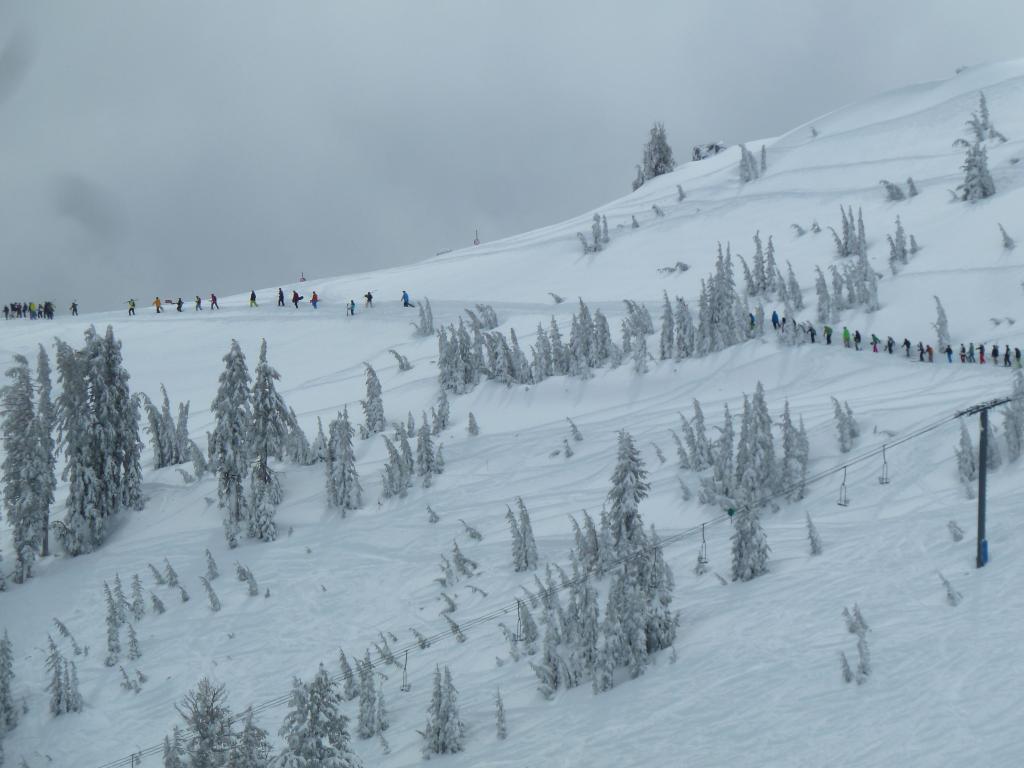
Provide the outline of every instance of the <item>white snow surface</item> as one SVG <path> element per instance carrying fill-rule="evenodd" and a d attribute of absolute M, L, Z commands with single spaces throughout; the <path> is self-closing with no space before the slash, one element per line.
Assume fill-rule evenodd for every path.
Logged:
<path fill-rule="evenodd" d="M 323 467 L 280 466 L 285 497 L 277 515 L 280 539 L 227 549 L 212 477 L 187 486 L 174 468 L 152 471 L 145 451 L 145 510 L 121 515 L 104 547 L 90 556 L 47 558 L 27 583 L 0 593 L 0 630 L 8 630 L 15 650 L 15 696 L 28 710 L 4 742 L 8 765 L 97 767 L 160 742 L 178 720 L 174 707 L 203 674 L 225 685 L 236 711 L 284 697 L 294 675 L 310 678 L 321 661 L 336 675 L 338 647 L 359 658 L 383 630 L 409 645 L 413 626 L 428 636 L 446 630 L 435 569 L 454 541 L 482 567 L 480 575 L 453 588 L 460 624 L 511 604 L 533 577 L 513 573 L 505 508 L 521 495 L 530 511 L 542 562 L 569 564 L 572 513 L 599 513 L 609 486 L 617 429 L 629 430 L 643 451 L 653 488 L 640 513 L 663 536 L 685 531 L 721 513 L 696 501 L 697 477 L 677 469 L 669 431 L 699 398 L 711 428 L 762 380 L 774 418 L 787 400 L 809 429 L 813 475 L 983 400 L 1010 393 L 1010 373 L 1001 367 L 910 363 L 903 357 L 819 345 L 783 348 L 767 337 L 701 359 L 658 363 L 644 376 L 625 365 L 585 381 L 554 377 L 537 386 L 508 388 L 489 382 L 451 400 L 452 424 L 442 437 L 447 467 L 431 488 L 377 504 L 385 450 L 379 437 L 355 444 L 365 505 L 344 518 L 326 508 Z M 595 697 L 588 684 L 543 700 L 526 660 L 513 663 L 495 620 L 408 655 L 409 692 L 400 692 L 401 671 L 384 666 L 391 752 L 352 736 L 365 766 L 420 764 L 421 738 L 435 665 L 450 664 L 467 728 L 466 751 L 434 759 L 449 766 L 743 766 L 1012 765 L 1019 761 L 1024 695 L 1024 662 L 1017 650 L 1024 632 L 1024 520 L 1019 512 L 1021 466 L 1007 464 L 989 476 L 989 566 L 975 570 L 974 506 L 957 482 L 954 455 L 959 426 L 952 422 L 887 452 L 892 484 L 879 485 L 880 457 L 849 467 L 849 507 L 837 506 L 838 474 L 811 486 L 807 499 L 762 516 L 772 553 L 769 574 L 744 584 L 693 575 L 700 535 L 667 545 L 681 622 L 674 663 L 662 652 L 643 676 Z M 616 335 L 624 298 L 645 301 L 657 321 L 663 289 L 694 303 L 720 241 L 749 257 L 753 232 L 774 236 L 780 268 L 791 260 L 809 305 L 798 317 L 813 320 L 813 268 L 834 262 L 829 225 L 838 226 L 840 204 L 862 209 L 883 307 L 878 313 L 846 312 L 838 326 L 934 344 L 934 294 L 944 302 L 953 341 L 1024 346 L 1024 247 L 1003 251 L 997 221 L 1024 244 L 1024 239 L 1024 65 L 1024 60 L 972 68 L 947 81 L 912 86 L 836 111 L 766 143 L 769 171 L 750 185 L 738 183 L 738 148 L 677 170 L 604 207 L 612 240 L 603 252 L 583 256 L 575 232 L 589 233 L 591 215 L 405 267 L 281 286 L 320 294 L 322 307 L 276 308 L 276 286 L 258 291 L 260 306 L 250 310 L 246 296 L 221 298 L 222 311 L 154 314 L 141 294 L 137 318 L 121 312 L 0 325 L 0 363 L 58 337 L 78 343 L 87 324 L 114 325 L 134 391 L 191 401 L 191 435 L 203 448 L 222 357 L 235 337 L 253 365 L 261 337 L 309 439 L 345 405 L 359 424 L 365 360 L 380 375 L 388 420 L 419 419 L 437 399 L 436 338 L 414 338 L 399 292 L 430 297 L 437 323 L 453 321 L 476 302 L 490 303 L 527 348 L 538 322 L 556 315 L 565 335 L 577 296 L 608 313 Z M 127 586 L 136 572 L 168 609 L 137 624 L 143 658 L 124 667 L 149 676 L 138 695 L 121 689 L 118 669 L 104 667 L 103 583 L 118 573 Z M 982 90 L 1006 143 L 988 148 L 997 195 L 977 204 L 950 202 L 964 151 L 952 147 Z M 76 658 L 85 709 L 56 719 L 48 714 L 43 657 L 54 616 L 65 622 L 90 655 Z M 873 673 L 863 686 L 841 681 L 838 654 L 857 655 L 840 613 L 857 602 L 868 622 Z M 898 214 L 923 249 L 897 277 L 889 274 L 886 238 Z M 862 427 L 853 454 L 839 454 L 832 419 L 831 395 L 849 402 Z M 706 528 L 712 572 L 730 575 L 729 523 Z M 207 547 L 219 563 L 221 612 L 212 614 L 200 584 Z M 193 599 L 154 584 L 145 564 L 161 566 L 167 557 Z M 879 178 L 903 183 L 910 175 L 921 191 L 913 200 L 886 203 Z M 234 561 L 247 565 L 269 597 L 252 598 L 234 576 Z M 510 737 L 495 740 L 493 694 L 501 686 Z M 569 436 L 568 415 L 585 435 L 570 459 L 550 455 Z M 804 525 L 809 511 L 823 537 L 824 554 L 810 557 Z M 257 721 L 276 735 L 286 707 L 261 710 Z M 964 594 L 959 607 L 948 605 L 937 571 Z M 816 221 L 826 230 L 796 238 L 789 224 Z M 415 368 L 399 373 L 388 347 L 408 356 Z M 6 568 L 13 559 L 6 522 L 0 534 Z M 656 270 L 679 260 L 691 269 L 665 277 Z M 460 518 L 484 533 L 481 543 L 465 537 Z M 946 527 L 954 519 L 968 534 L 955 544 Z M 379 306 L 363 311 L 360 295 L 372 288 Z M 480 436 L 465 433 L 470 410 L 480 423 Z M 345 317 L 343 303 L 354 297 L 357 316 Z M 695 492 L 684 502 L 679 477 Z M 63 516 L 63 484 L 53 516 Z M 441 522 L 427 523 L 428 503 Z M 568 299 L 555 306 L 548 290 Z"/>

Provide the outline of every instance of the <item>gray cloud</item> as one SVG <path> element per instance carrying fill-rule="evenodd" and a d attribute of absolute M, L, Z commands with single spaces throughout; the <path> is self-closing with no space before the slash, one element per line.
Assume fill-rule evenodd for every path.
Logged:
<path fill-rule="evenodd" d="M 712 140 L 731 142 L 774 135 L 838 106 L 908 82 L 949 77 L 957 65 L 1024 55 L 1018 34 L 1024 14 L 1017 2 L 990 0 L 968 4 L 930 0 L 847 3 L 793 0 L 783 3 L 540 1 L 331 2 L 285 3 L 263 0 L 55 3 L 12 0 L 0 8 L 0 29 L 22 30 L 0 43 L 0 245 L 5 291 L 68 300 L 73 289 L 84 308 L 115 307 L 128 295 L 226 293 L 291 281 L 301 270 L 314 277 L 405 263 L 470 243 L 476 228 L 488 240 L 556 221 L 626 193 L 650 122 L 663 120 L 678 156 L 685 158 L 691 144 Z"/>

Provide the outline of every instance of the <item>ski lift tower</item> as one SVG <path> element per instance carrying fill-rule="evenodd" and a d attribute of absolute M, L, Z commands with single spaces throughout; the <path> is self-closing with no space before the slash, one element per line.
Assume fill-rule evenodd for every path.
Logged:
<path fill-rule="evenodd" d="M 480 243 L 479 234 L 478 230 L 475 230 L 475 234 L 473 242 L 474 246 L 478 246 Z"/>

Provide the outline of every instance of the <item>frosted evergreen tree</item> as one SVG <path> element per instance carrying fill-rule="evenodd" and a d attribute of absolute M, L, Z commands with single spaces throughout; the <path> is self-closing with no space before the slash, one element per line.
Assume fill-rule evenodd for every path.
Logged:
<path fill-rule="evenodd" d="M 553 375 L 565 375 L 569 373 L 569 358 L 568 353 L 563 343 L 562 337 L 556 320 L 552 316 L 548 332 L 551 354 Z"/>
<path fill-rule="evenodd" d="M 656 177 L 674 171 L 675 165 L 672 150 L 667 141 L 667 135 L 663 124 L 659 122 L 652 125 L 648 142 L 644 145 L 642 168 L 642 177 L 644 181 L 648 181 Z"/>
<path fill-rule="evenodd" d="M 785 403 L 782 422 L 782 438 L 783 456 L 779 481 L 780 489 L 786 492 L 788 498 L 794 502 L 804 497 L 807 468 L 809 457 L 806 436 L 801 418 L 799 429 L 793 424 L 788 399 Z"/>
<path fill-rule="evenodd" d="M 271 768 L 271 749 L 268 738 L 268 732 L 256 725 L 251 708 L 246 711 L 246 715 L 242 727 L 229 751 L 225 768 Z"/>
<path fill-rule="evenodd" d="M 752 280 L 754 284 L 754 291 L 749 295 L 762 295 L 767 291 L 768 281 L 768 276 L 764 253 L 763 245 L 758 231 L 754 235 L 753 239 L 755 251 L 752 260 Z"/>
<path fill-rule="evenodd" d="M 317 426 L 318 428 L 317 435 L 311 446 L 311 452 L 317 462 L 325 462 L 327 454 L 327 442 L 321 418 L 317 416 Z"/>
<path fill-rule="evenodd" d="M 843 408 L 835 397 L 832 398 L 835 426 L 840 449 L 841 453 L 847 453 L 852 449 L 856 428 L 851 419 L 847 411 Z"/>
<path fill-rule="evenodd" d="M 294 464 L 303 465 L 311 465 L 319 462 L 319 456 L 314 453 L 293 409 L 289 407 L 287 417 L 287 434 L 285 440 L 285 457 Z"/>
<path fill-rule="evenodd" d="M 428 299 L 425 296 L 419 303 L 418 307 L 419 315 L 418 323 L 415 324 L 415 335 L 422 336 L 430 336 L 434 334 L 435 330 L 431 306 Z"/>
<path fill-rule="evenodd" d="M 328 507 L 341 509 L 343 517 L 346 511 L 359 508 L 362 503 L 362 490 L 355 464 L 353 441 L 354 431 L 349 421 L 346 407 L 329 426 L 329 436 L 327 458 L 325 465 Z M 404 484 L 404 473 L 399 473 L 398 485 Z M 400 495 L 404 495 L 404 488 L 398 488 Z M 427 429 L 425 420 L 421 429 Z"/>
<path fill-rule="evenodd" d="M 957 462 L 959 479 L 964 486 L 969 498 L 974 498 L 973 482 L 977 481 L 978 473 L 978 460 L 968 431 L 965 422 L 961 418 L 960 423 L 960 439 L 958 448 L 955 452 Z"/>
<path fill-rule="evenodd" d="M 713 492 L 712 496 L 705 495 L 704 502 L 709 503 L 715 502 L 713 496 L 728 498 L 732 492 L 734 484 L 734 472 L 733 445 L 734 439 L 733 420 L 727 403 L 723 410 L 723 425 L 720 430 L 719 435 L 712 450 L 712 475 L 710 488 Z M 744 397 L 744 412 L 742 425 L 749 428 L 749 398 Z M 740 443 L 741 451 L 737 459 L 745 464 L 746 460 L 741 452 L 747 450 L 748 441 L 741 437 Z"/>
<path fill-rule="evenodd" d="M 390 721 L 388 711 L 383 692 L 383 677 L 378 681 L 377 698 L 377 719 L 378 735 L 382 736 L 383 732 L 387 730 L 390 726 Z"/>
<path fill-rule="evenodd" d="M 788 295 L 793 304 L 794 309 L 801 310 L 805 307 L 801 288 L 798 282 L 791 264 L 787 260 L 787 280 L 786 282 Z M 792 319 L 793 315 L 786 315 Z"/>
<path fill-rule="evenodd" d="M 181 734 L 178 726 L 174 726 L 172 735 L 164 737 L 162 757 L 163 761 L 163 768 L 185 768 L 182 757 L 184 753 L 181 743 Z"/>
<path fill-rule="evenodd" d="M 382 432 L 386 429 L 386 425 L 382 401 L 382 389 L 378 378 L 373 368 L 368 364 L 364 364 L 366 368 L 366 398 L 361 402 L 364 414 L 366 431 L 371 434 Z"/>
<path fill-rule="evenodd" d="M 539 562 L 536 544 L 528 511 L 522 497 L 517 497 L 516 501 L 519 514 L 519 529 L 522 537 L 523 559 L 524 570 L 535 570 L 538 566 Z"/>
<path fill-rule="evenodd" d="M 153 612 L 157 615 L 162 614 L 166 611 L 164 604 L 160 598 L 154 593 L 150 591 L 150 595 L 152 606 Z"/>
<path fill-rule="evenodd" d="M 48 354 L 40 343 L 37 358 L 36 386 L 37 390 L 37 402 L 33 427 L 36 458 L 35 467 L 33 473 L 36 486 L 36 496 L 42 527 L 41 556 L 45 557 L 49 555 L 49 527 L 50 511 L 53 504 L 56 485 L 56 447 L 53 435 L 56 424 L 56 413 L 52 399 L 51 367 Z"/>
<path fill-rule="evenodd" d="M 342 649 L 339 649 L 339 662 L 343 687 L 343 698 L 346 700 L 354 700 L 358 695 L 359 689 L 357 677 L 350 664 L 346 655 Z M 357 658 L 356 663 L 358 667 L 359 662 Z"/>
<path fill-rule="evenodd" d="M 165 565 L 164 578 L 168 586 L 175 587 L 179 585 L 179 581 L 177 573 L 167 558 L 165 558 Z"/>
<path fill-rule="evenodd" d="M 205 549 L 205 555 L 207 568 L 206 573 L 206 578 L 211 581 L 219 577 L 219 570 L 212 554 L 209 549 Z"/>
<path fill-rule="evenodd" d="M 1016 369 L 1013 376 L 1012 400 L 1007 405 L 1004 411 L 1003 430 L 1005 434 L 1008 452 L 1008 460 L 1015 463 L 1024 453 L 1024 374 L 1020 369 Z"/>
<path fill-rule="evenodd" d="M 252 422 L 250 379 L 244 356 L 236 340 L 232 340 L 230 349 L 224 358 L 225 368 L 220 376 L 218 392 L 210 408 L 216 422 L 211 437 L 211 461 L 217 469 L 219 506 L 224 510 L 224 526 L 227 542 L 232 549 L 237 546 L 242 522 L 247 519 L 246 504 L 243 488 L 243 481 L 249 465 L 249 429 Z"/>
<path fill-rule="evenodd" d="M 973 202 L 993 196 L 996 192 L 995 185 L 988 166 L 987 149 L 978 142 L 967 146 L 964 162 L 961 168 L 964 174 L 962 183 L 956 188 L 960 201 Z"/>
<path fill-rule="evenodd" d="M 630 434 L 624 430 L 619 432 L 617 462 L 611 478 L 612 486 L 608 495 L 609 506 L 607 516 L 611 536 L 612 554 L 615 558 L 628 557 L 646 545 L 646 540 L 638 509 L 640 501 L 647 497 L 650 489 L 643 461 Z"/>
<path fill-rule="evenodd" d="M 470 436 L 477 436 L 479 433 L 479 428 L 477 422 L 473 413 L 469 412 L 468 416 L 467 431 Z"/>
<path fill-rule="evenodd" d="M 65 661 L 52 638 L 48 635 L 48 651 L 45 664 L 47 675 L 49 679 L 46 689 L 50 696 L 49 707 L 51 715 L 58 716 L 67 712 L 67 700 L 65 690 L 65 678 L 64 673 Z"/>
<path fill-rule="evenodd" d="M 457 692 L 453 684 L 449 668 L 445 666 L 443 675 L 439 668 L 435 670 L 432 699 L 427 712 L 427 722 L 423 732 L 424 737 L 423 754 L 427 758 L 434 754 L 446 754 L 459 752 L 463 749 L 464 725 L 459 716 L 457 701 Z"/>
<path fill-rule="evenodd" d="M 44 522 L 40 500 L 37 495 L 39 489 L 36 473 L 45 471 L 45 464 L 40 464 L 40 457 L 35 445 L 37 437 L 34 428 L 33 390 L 28 362 L 24 356 L 17 354 L 13 356 L 14 365 L 5 372 L 11 383 L 0 389 L 1 426 L 4 451 L 2 466 L 2 480 L 5 512 L 11 529 L 15 558 L 14 583 L 21 583 L 31 576 L 32 567 L 42 543 Z"/>
<path fill-rule="evenodd" d="M 130 612 L 133 619 L 137 622 L 141 620 L 145 614 L 145 602 L 142 590 L 142 585 L 141 580 L 138 574 L 134 574 L 131 583 L 131 595 Z"/>
<path fill-rule="evenodd" d="M 808 512 L 806 518 L 808 537 L 811 556 L 821 555 L 823 549 L 821 539 L 816 527 Z"/>
<path fill-rule="evenodd" d="M 891 202 L 904 200 L 906 197 L 901 187 L 897 184 L 885 179 L 884 179 L 879 182 L 886 189 L 886 199 Z"/>
<path fill-rule="evenodd" d="M 762 144 L 760 151 L 760 161 L 759 172 L 762 176 L 766 172 L 767 168 L 766 151 L 766 146 Z"/>
<path fill-rule="evenodd" d="M 221 604 L 210 582 L 205 576 L 201 576 L 200 580 L 208 596 L 211 612 L 219 612 L 221 608 Z"/>
<path fill-rule="evenodd" d="M 675 328 L 675 320 L 673 314 L 672 306 L 667 295 L 667 291 L 663 291 L 663 307 L 661 331 L 659 349 L 659 356 L 661 360 L 666 360 L 670 359 L 674 356 L 675 348 L 674 332 Z"/>
<path fill-rule="evenodd" d="M 405 474 L 405 466 L 400 455 L 391 440 L 384 436 L 385 445 L 388 452 L 388 459 L 384 466 L 381 476 L 382 484 L 381 497 L 385 499 L 397 496 L 404 497 L 408 486 Z"/>
<path fill-rule="evenodd" d="M 109 667 L 113 666 L 117 663 L 121 650 L 119 631 L 120 625 L 117 607 L 108 584 L 104 581 L 104 587 L 106 602 L 107 655 L 104 663 Z"/>
<path fill-rule="evenodd" d="M 764 532 L 761 526 L 757 509 L 742 504 L 736 511 L 733 517 L 734 531 L 732 537 L 732 551 L 733 555 L 732 576 L 734 581 L 748 581 L 767 572 L 767 565 L 770 549 Z"/>
<path fill-rule="evenodd" d="M 504 740 L 507 738 L 507 729 L 505 713 L 500 687 L 495 694 L 495 711 L 496 733 L 498 740 Z"/>
<path fill-rule="evenodd" d="M 417 434 L 416 461 L 416 474 L 421 477 L 424 487 L 430 487 L 433 475 L 438 473 L 436 462 L 436 457 L 430 429 L 424 414 L 423 420 Z"/>
<path fill-rule="evenodd" d="M 130 607 L 130 605 L 124 593 L 123 586 L 118 573 L 115 573 L 114 586 L 112 592 L 112 597 L 119 626 L 126 625 Z"/>
<path fill-rule="evenodd" d="M 128 660 L 136 660 L 141 657 L 141 651 L 139 647 L 138 638 L 136 631 L 133 624 L 129 623 L 127 624 L 128 646 L 127 656 Z M 214 610 L 219 610 L 219 606 L 218 608 Z"/>
<path fill-rule="evenodd" d="M 705 420 L 702 409 L 698 400 L 694 399 L 693 403 L 694 417 L 689 423 L 693 437 L 693 443 L 688 445 L 692 467 L 696 471 L 701 471 L 713 465 L 714 461 L 709 440 L 708 440 Z"/>
<path fill-rule="evenodd" d="M 937 335 L 937 345 L 936 350 L 942 353 L 951 343 L 947 317 L 943 305 L 937 296 L 933 296 L 936 304 L 936 320 L 933 326 Z"/>
<path fill-rule="evenodd" d="M 890 248 L 889 264 L 893 275 L 897 273 L 899 266 L 908 264 L 908 254 L 906 234 L 899 216 L 896 217 L 896 230 L 894 235 L 887 235 Z"/>
<path fill-rule="evenodd" d="M 741 154 L 739 168 L 739 175 L 741 183 L 747 183 L 757 179 L 759 176 L 759 169 L 757 160 L 751 152 L 742 144 L 739 145 Z"/>
<path fill-rule="evenodd" d="M 378 733 L 376 693 L 373 672 L 373 668 L 368 649 L 363 660 L 357 660 L 357 672 L 359 680 L 359 708 L 357 724 L 357 732 L 360 738 L 366 739 L 371 738 Z"/>
<path fill-rule="evenodd" d="M 743 275 L 745 290 L 747 296 L 753 296 L 756 292 L 756 287 L 752 273 L 745 259 L 740 254 L 736 257 L 739 259 Z"/>
<path fill-rule="evenodd" d="M 595 213 L 592 220 L 591 230 L 592 242 L 589 247 L 591 252 L 600 252 L 602 248 L 601 218 L 599 214 Z"/>
<path fill-rule="evenodd" d="M 1009 235 L 1001 223 L 998 224 L 1002 239 L 1003 248 L 1008 251 L 1014 249 L 1016 245 L 1015 240 L 1011 237 Z"/>
<path fill-rule="evenodd" d="M 177 463 L 184 463 L 189 460 L 191 451 L 191 441 L 188 430 L 188 421 L 190 405 L 189 400 L 179 404 L 177 422 L 175 428 L 175 443 L 176 447 Z"/>
<path fill-rule="evenodd" d="M 832 301 L 824 275 L 820 268 L 815 266 L 816 276 L 815 283 L 817 302 L 816 318 L 818 323 L 825 324 L 832 320 Z"/>
<path fill-rule="evenodd" d="M 987 469 L 991 471 L 998 469 L 1002 463 L 1002 454 L 998 437 L 998 430 L 994 425 L 990 424 L 989 428 L 990 432 L 988 441 L 986 463 Z"/>
<path fill-rule="evenodd" d="M 267 363 L 267 341 L 263 338 L 256 367 L 252 396 L 252 423 L 250 433 L 250 453 L 253 463 L 250 478 L 250 490 L 247 508 L 247 536 L 265 541 L 276 540 L 277 529 L 274 517 L 282 496 L 280 484 L 269 463 L 271 457 L 281 458 L 283 451 L 283 446 L 288 430 L 288 411 L 274 383 L 280 377 L 277 371 Z"/>
<path fill-rule="evenodd" d="M 18 719 L 18 711 L 14 704 L 12 689 L 12 681 L 15 676 L 13 669 L 13 650 L 6 629 L 0 641 L 0 741 L 4 740 L 2 735 L 16 726 Z"/>
<path fill-rule="evenodd" d="M 227 695 L 223 685 L 216 686 L 205 676 L 199 682 L 196 689 L 188 692 L 181 705 L 177 705 L 176 709 L 184 721 L 186 727 L 182 730 L 181 748 L 185 758 L 184 764 L 190 768 L 222 768 L 236 737 L 232 730 L 232 715 L 226 700 Z"/>
<path fill-rule="evenodd" d="M 141 511 L 143 506 L 141 460 L 142 443 L 139 434 L 137 401 L 131 395 L 128 383 L 130 376 L 122 364 L 121 343 L 114 336 L 112 327 L 108 326 L 102 338 L 91 327 L 86 333 L 86 352 L 90 362 L 93 411 L 99 429 L 95 435 L 99 450 L 97 462 L 102 468 L 96 474 L 107 479 L 111 498 L 116 497 L 119 507 Z"/>
<path fill-rule="evenodd" d="M 919 192 L 915 183 L 912 177 L 908 177 L 906 182 L 908 189 L 908 197 L 912 197 L 917 196 Z"/>
<path fill-rule="evenodd" d="M 677 361 L 695 355 L 695 334 L 693 320 L 688 306 L 683 298 L 676 297 L 675 304 L 673 338 L 674 344 L 673 359 Z"/>

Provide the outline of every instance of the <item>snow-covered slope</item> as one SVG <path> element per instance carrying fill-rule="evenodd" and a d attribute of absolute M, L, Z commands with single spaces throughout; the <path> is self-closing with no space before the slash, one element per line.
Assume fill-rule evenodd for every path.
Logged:
<path fill-rule="evenodd" d="M 105 547 L 91 556 L 47 558 L 30 581 L 0 594 L 0 624 L 15 645 L 16 696 L 28 709 L 3 744 L 11 764 L 97 767 L 158 743 L 176 720 L 174 706 L 203 674 L 225 684 L 235 709 L 255 705 L 261 725 L 276 733 L 293 675 L 309 678 L 321 661 L 336 674 L 338 647 L 357 657 L 385 631 L 410 644 L 410 626 L 429 636 L 446 630 L 435 569 L 454 541 L 481 566 L 481 576 L 453 590 L 460 624 L 505 609 L 533 582 L 512 571 L 505 507 L 521 495 L 531 512 L 542 560 L 568 566 L 572 513 L 599 512 L 609 485 L 618 429 L 632 432 L 651 471 L 652 493 L 640 513 L 664 535 L 681 534 L 720 516 L 717 509 L 684 500 L 674 453 L 668 431 L 698 397 L 712 426 L 763 381 L 774 417 L 787 399 L 809 428 L 813 472 L 822 472 L 984 399 L 1010 392 L 1010 373 L 999 367 L 909 364 L 904 358 L 819 345 L 783 348 L 764 338 L 700 359 L 656 364 L 643 376 L 624 366 L 585 381 L 556 377 L 535 386 L 507 388 L 488 382 L 452 400 L 453 424 L 442 437 L 448 467 L 431 488 L 377 504 L 384 450 L 378 439 L 356 443 L 366 504 L 344 519 L 326 509 L 322 467 L 284 466 L 279 541 L 227 550 L 212 479 L 186 485 L 173 468 L 145 473 L 146 510 L 122 516 Z M 451 665 L 467 729 L 467 751 L 440 761 L 447 765 L 747 765 L 1010 764 L 1017 759 L 1024 670 L 1016 651 L 1023 625 L 1024 523 L 1016 511 L 1020 467 L 1006 466 L 990 477 L 989 567 L 975 571 L 973 535 L 954 544 L 946 521 L 971 529 L 975 509 L 955 479 L 955 421 L 888 451 L 892 484 L 879 485 L 880 457 L 849 465 L 849 507 L 836 506 L 839 474 L 812 485 L 807 499 L 764 517 L 772 555 L 770 574 L 743 585 L 692 574 L 700 536 L 682 536 L 664 549 L 676 575 L 675 605 L 682 614 L 675 663 L 662 653 L 643 677 L 595 697 L 586 685 L 543 700 L 526 662 L 511 662 L 495 616 L 468 631 L 465 644 L 448 638 L 408 654 L 409 692 L 400 691 L 401 671 L 382 666 L 391 714 L 390 755 L 375 741 L 354 741 L 366 765 L 403 766 L 420 762 L 420 738 L 435 664 Z M 655 314 L 663 290 L 694 302 L 720 242 L 749 255 L 754 231 L 774 236 L 779 263 L 791 262 L 811 306 L 799 319 L 813 319 L 813 268 L 834 262 L 829 225 L 838 227 L 840 204 L 863 209 L 872 264 L 882 275 L 880 312 L 843 314 L 851 330 L 934 343 L 935 295 L 946 305 L 953 341 L 1022 346 L 1021 311 L 1022 251 L 1004 251 L 996 222 L 1024 239 L 1024 60 L 968 70 L 948 81 L 909 87 L 832 112 L 767 144 L 768 172 L 756 183 L 738 183 L 738 147 L 660 178 L 596 211 L 607 217 L 612 241 L 601 253 L 583 255 L 575 232 L 589 233 L 591 215 L 402 268 L 303 283 L 325 301 L 319 310 L 274 307 L 275 286 L 259 292 L 261 307 L 248 309 L 246 297 L 223 298 L 220 313 L 100 314 L 47 322 L 11 321 L 0 326 L 0 364 L 57 336 L 77 343 L 88 323 L 114 325 L 135 390 L 192 402 L 192 437 L 203 445 L 222 357 L 234 337 L 253 363 L 261 337 L 282 377 L 281 390 L 310 436 L 346 403 L 357 422 L 366 361 L 381 375 L 388 419 L 429 411 L 437 396 L 436 339 L 414 339 L 399 292 L 430 297 L 438 323 L 453 321 L 474 302 L 489 302 L 526 347 L 538 322 L 556 315 L 565 330 L 576 296 L 605 311 L 616 326 L 624 298 L 646 301 Z M 138 694 L 121 690 L 119 671 L 104 666 L 103 580 L 136 574 L 166 602 L 167 613 L 140 621 L 141 669 L 149 679 Z M 949 202 L 964 153 L 952 147 L 981 90 L 1005 142 L 988 150 L 998 194 L 976 205 Z M 43 663 L 53 616 L 61 619 L 91 652 L 77 659 L 85 706 L 81 714 L 49 717 Z M 856 601 L 869 622 L 874 674 L 863 687 L 842 684 L 837 654 L 855 650 L 840 613 Z M 898 276 L 890 276 L 886 239 L 897 215 L 924 248 Z M 831 395 L 850 403 L 863 429 L 853 454 L 839 454 L 832 422 Z M 728 577 L 730 527 L 720 522 L 706 528 L 712 570 Z M 153 583 L 146 567 L 167 557 L 193 597 L 188 603 Z M 207 547 L 220 565 L 220 613 L 211 613 L 199 582 Z M 878 180 L 915 178 L 919 197 L 888 203 Z M 249 567 L 270 597 L 251 598 L 232 576 L 234 560 Z M 504 743 L 494 737 L 492 695 L 501 686 L 511 734 Z M 826 546 L 818 558 L 807 555 L 804 517 L 813 514 Z M 379 306 L 345 318 L 342 303 L 371 289 Z M 567 415 L 584 434 L 571 458 L 550 455 L 569 437 Z M 938 570 L 965 595 L 961 606 L 948 606 Z M 796 238 L 789 225 L 817 220 L 825 231 Z M 408 356 L 416 367 L 400 373 L 388 348 Z M 657 271 L 679 260 L 691 269 L 666 276 Z M 465 433 L 470 410 L 481 424 L 479 437 Z M 483 541 L 468 540 L 460 520 L 480 530 Z M 0 547 L 10 565 L 9 531 L 3 526 Z M 428 503 L 441 521 L 427 523 Z M 549 290 L 570 299 L 554 305 Z"/>

